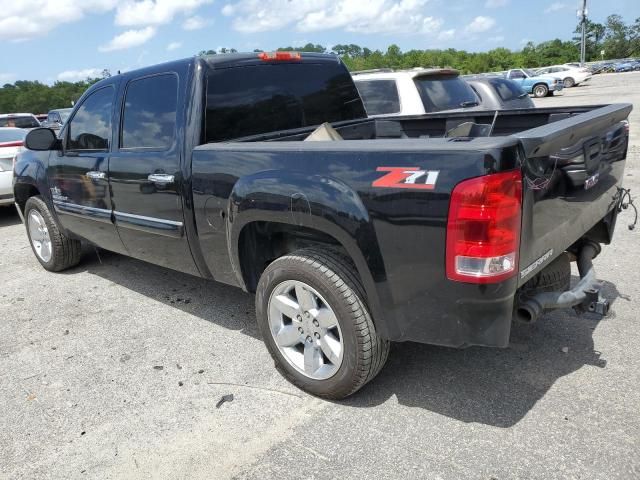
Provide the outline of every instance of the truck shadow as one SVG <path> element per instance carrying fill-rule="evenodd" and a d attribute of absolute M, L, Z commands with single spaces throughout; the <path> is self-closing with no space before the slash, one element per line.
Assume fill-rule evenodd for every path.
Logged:
<path fill-rule="evenodd" d="M 354 397 L 347 399 L 346 403 L 354 407 L 371 407 L 384 402 L 394 395 L 401 405 L 421 408 L 465 422 L 473 422 L 504 428 L 511 427 L 521 420 L 559 379 L 586 366 L 605 368 L 607 363 L 600 352 L 594 349 L 593 334 L 600 321 L 611 321 L 616 317 L 613 310 L 609 317 L 602 319 L 592 313 L 578 317 L 572 310 L 551 312 L 532 325 L 513 325 L 509 348 L 495 349 L 476 347 L 460 350 L 409 343 L 393 345 L 388 363 L 379 376 Z M 604 293 L 614 308 L 616 299 L 631 300 L 618 291 L 614 284 L 605 281 Z"/>
<path fill-rule="evenodd" d="M 0 228 L 2 227 L 16 225 L 22 223 L 15 208 L 13 205 L 9 206 L 0 206 Z"/>
<path fill-rule="evenodd" d="M 530 326 L 513 325 L 510 347 L 503 349 L 473 347 L 461 350 L 410 343 L 394 344 L 387 364 L 378 377 L 355 395 L 339 403 L 356 408 L 376 407 L 394 396 L 401 405 L 425 409 L 460 421 L 480 423 L 507 429 L 519 422 L 560 378 L 587 366 L 604 368 L 607 362 L 595 348 L 592 336 L 600 321 L 613 321 L 615 313 L 602 320 L 591 314 L 580 317 L 570 310 L 553 312 Z M 254 297 L 236 288 L 205 280 L 102 250 L 97 253 L 92 249 L 86 251 L 82 264 L 69 273 L 85 270 L 133 291 L 226 328 L 260 339 L 260 335 L 255 320 Z M 614 308 L 616 300 L 631 301 L 610 282 L 604 282 L 604 293 Z"/>
<path fill-rule="evenodd" d="M 254 296 L 237 288 L 210 281 L 100 249 L 96 250 L 90 247 L 84 249 L 82 262 L 79 266 L 68 271 L 71 275 L 83 270 L 108 280 L 135 292 L 210 322 L 214 322 L 222 327 L 243 333 L 257 339 L 261 339 L 255 320 Z"/>

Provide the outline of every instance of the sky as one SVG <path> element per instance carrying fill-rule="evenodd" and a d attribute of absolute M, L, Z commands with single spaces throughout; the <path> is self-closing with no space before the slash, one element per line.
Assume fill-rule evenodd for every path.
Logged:
<path fill-rule="evenodd" d="M 284 46 L 300 46 L 310 42 L 328 46 L 350 43 L 382 50 L 394 42 L 402 49 L 452 48 L 483 52 L 499 46 L 517 50 L 529 41 L 539 42 L 555 38 L 570 39 L 577 22 L 576 12 L 579 0 L 199 0 L 0 0 L 0 85 L 18 80 L 39 80 L 49 84 L 58 80 L 75 81 L 97 76 L 105 67 L 114 73 L 193 55 L 203 50 L 233 47 L 240 51 L 271 50 Z M 628 24 L 640 16 L 640 0 L 588 0 L 588 17 L 602 23 L 609 14 L 620 14 Z"/>

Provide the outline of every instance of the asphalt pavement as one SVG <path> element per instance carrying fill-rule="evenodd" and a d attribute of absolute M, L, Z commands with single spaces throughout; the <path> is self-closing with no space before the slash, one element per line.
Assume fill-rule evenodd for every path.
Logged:
<path fill-rule="evenodd" d="M 621 214 L 614 240 L 594 262 L 613 308 L 609 318 L 578 317 L 571 311 L 554 312 L 532 326 L 515 326 L 508 349 L 473 348 L 458 350 L 408 343 L 394 345 L 387 366 L 373 382 L 344 402 L 325 402 L 298 391 L 277 373 L 255 327 L 253 297 L 241 291 L 111 253 L 87 249 L 82 265 L 61 274 L 46 273 L 35 260 L 18 217 L 10 208 L 0 211 L 0 479 L 236 478 L 410 479 L 640 479 L 640 229 L 629 232 L 630 213 Z M 596 75 L 590 84 L 570 89 L 555 97 L 536 100 L 537 105 L 599 104 L 628 101 L 640 106 L 640 74 L 636 73 Z M 640 193 L 640 107 L 631 116 L 632 142 L 624 182 L 635 194 Z"/>

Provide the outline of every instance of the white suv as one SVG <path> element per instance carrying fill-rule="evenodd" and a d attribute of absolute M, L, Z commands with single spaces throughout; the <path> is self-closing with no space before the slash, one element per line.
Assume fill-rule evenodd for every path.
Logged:
<path fill-rule="evenodd" d="M 536 70 L 536 73 L 540 75 L 545 74 L 549 74 L 560 77 L 563 81 L 565 89 L 576 86 L 591 79 L 592 75 L 589 69 L 577 67 L 570 65 L 556 65 L 554 66 L 546 67 Z"/>
<path fill-rule="evenodd" d="M 417 68 L 410 70 L 394 71 L 390 69 L 356 72 L 352 73 L 353 79 L 362 99 L 369 117 L 390 116 L 422 115 L 429 112 L 452 111 L 482 110 L 479 99 L 471 87 L 459 76 L 459 71 L 452 69 L 431 69 Z"/>

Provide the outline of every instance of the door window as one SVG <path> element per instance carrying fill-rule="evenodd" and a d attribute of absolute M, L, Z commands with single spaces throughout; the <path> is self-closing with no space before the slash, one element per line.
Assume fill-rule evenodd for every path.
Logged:
<path fill-rule="evenodd" d="M 525 74 L 522 71 L 516 70 L 510 72 L 509 78 L 514 79 L 522 79 L 526 78 Z"/>
<path fill-rule="evenodd" d="M 366 111 L 370 115 L 390 114 L 400 112 L 400 102 L 395 80 L 362 80 L 355 83 L 364 103 Z"/>
<path fill-rule="evenodd" d="M 129 149 L 139 148 L 159 150 L 169 149 L 173 145 L 175 138 L 178 86 L 177 76 L 173 74 L 164 74 L 133 80 L 128 86 L 126 94 L 122 125 L 122 130 L 120 148 Z"/>
<path fill-rule="evenodd" d="M 114 88 L 111 86 L 100 89 L 94 92 L 88 97 L 84 101 L 71 120 L 68 127 L 67 142 L 67 150 L 109 150 L 109 140 L 111 136 L 111 123 L 112 109 L 114 97 Z"/>

